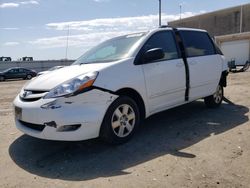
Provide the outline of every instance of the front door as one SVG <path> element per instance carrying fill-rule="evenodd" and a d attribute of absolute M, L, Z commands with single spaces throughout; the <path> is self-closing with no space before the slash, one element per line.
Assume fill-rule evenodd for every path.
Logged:
<path fill-rule="evenodd" d="M 142 65 L 144 73 L 147 91 L 148 100 L 150 108 L 150 113 L 155 113 L 179 104 L 184 103 L 185 99 L 186 80 L 184 63 L 178 52 L 173 32 L 171 31 L 161 31 L 153 34 L 145 44 L 142 51 L 146 51 L 155 48 L 162 48 L 165 54 L 164 58 L 156 62 L 150 62 L 146 64 Z"/>

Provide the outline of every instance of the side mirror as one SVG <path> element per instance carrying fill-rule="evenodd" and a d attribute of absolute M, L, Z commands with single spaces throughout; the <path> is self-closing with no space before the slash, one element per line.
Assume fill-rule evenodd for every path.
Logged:
<path fill-rule="evenodd" d="M 163 49 L 159 48 L 153 48 L 155 49 L 151 49 L 146 52 L 143 56 L 143 60 L 145 64 L 146 63 L 158 60 L 164 58 L 165 55 Z"/>

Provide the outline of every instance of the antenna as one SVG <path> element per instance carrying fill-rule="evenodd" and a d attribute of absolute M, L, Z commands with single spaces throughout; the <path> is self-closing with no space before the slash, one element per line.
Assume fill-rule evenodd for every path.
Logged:
<path fill-rule="evenodd" d="M 67 36 L 66 49 L 65 59 L 67 60 L 68 58 L 68 43 L 69 37 L 70 25 L 68 25 Z"/>
<path fill-rule="evenodd" d="M 159 27 L 161 27 L 161 0 L 159 0 Z"/>

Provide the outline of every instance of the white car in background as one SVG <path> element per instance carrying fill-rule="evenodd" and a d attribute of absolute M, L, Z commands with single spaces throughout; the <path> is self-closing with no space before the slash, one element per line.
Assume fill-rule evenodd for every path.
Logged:
<path fill-rule="evenodd" d="M 37 76 L 39 76 L 43 74 L 45 74 L 52 71 L 63 68 L 64 67 L 66 66 L 55 66 L 51 68 L 46 71 L 44 71 L 38 72 Z"/>
<path fill-rule="evenodd" d="M 69 67 L 56 70 L 38 77 L 25 85 L 18 96 L 14 99 L 16 125 L 19 130 L 31 136 L 43 139 L 72 141 L 89 139 L 99 137 L 110 143 L 118 144 L 126 142 L 134 135 L 142 119 L 146 118 L 158 112 L 178 106 L 204 97 L 205 103 L 208 107 L 219 107 L 223 98 L 223 89 L 226 85 L 227 67 L 223 55 L 205 30 L 163 27 L 146 32 L 126 35 L 108 40 L 95 47 L 87 52 Z"/>

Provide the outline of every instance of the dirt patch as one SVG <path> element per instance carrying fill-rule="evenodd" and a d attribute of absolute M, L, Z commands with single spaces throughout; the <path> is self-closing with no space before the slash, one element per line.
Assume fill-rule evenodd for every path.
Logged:
<path fill-rule="evenodd" d="M 250 183 L 250 126 L 249 119 L 250 97 L 250 72 L 229 74 L 228 86 L 225 90 L 225 95 L 228 101 L 223 103 L 219 109 L 207 109 L 202 100 L 154 115 L 143 123 L 139 131 L 131 141 L 121 146 L 109 146 L 96 139 L 82 142 L 55 142 L 36 139 L 22 134 L 15 128 L 12 110 L 12 102 L 26 81 L 0 82 L 0 150 L 0 187 L 109 187 L 216 187 L 249 187 Z"/>

